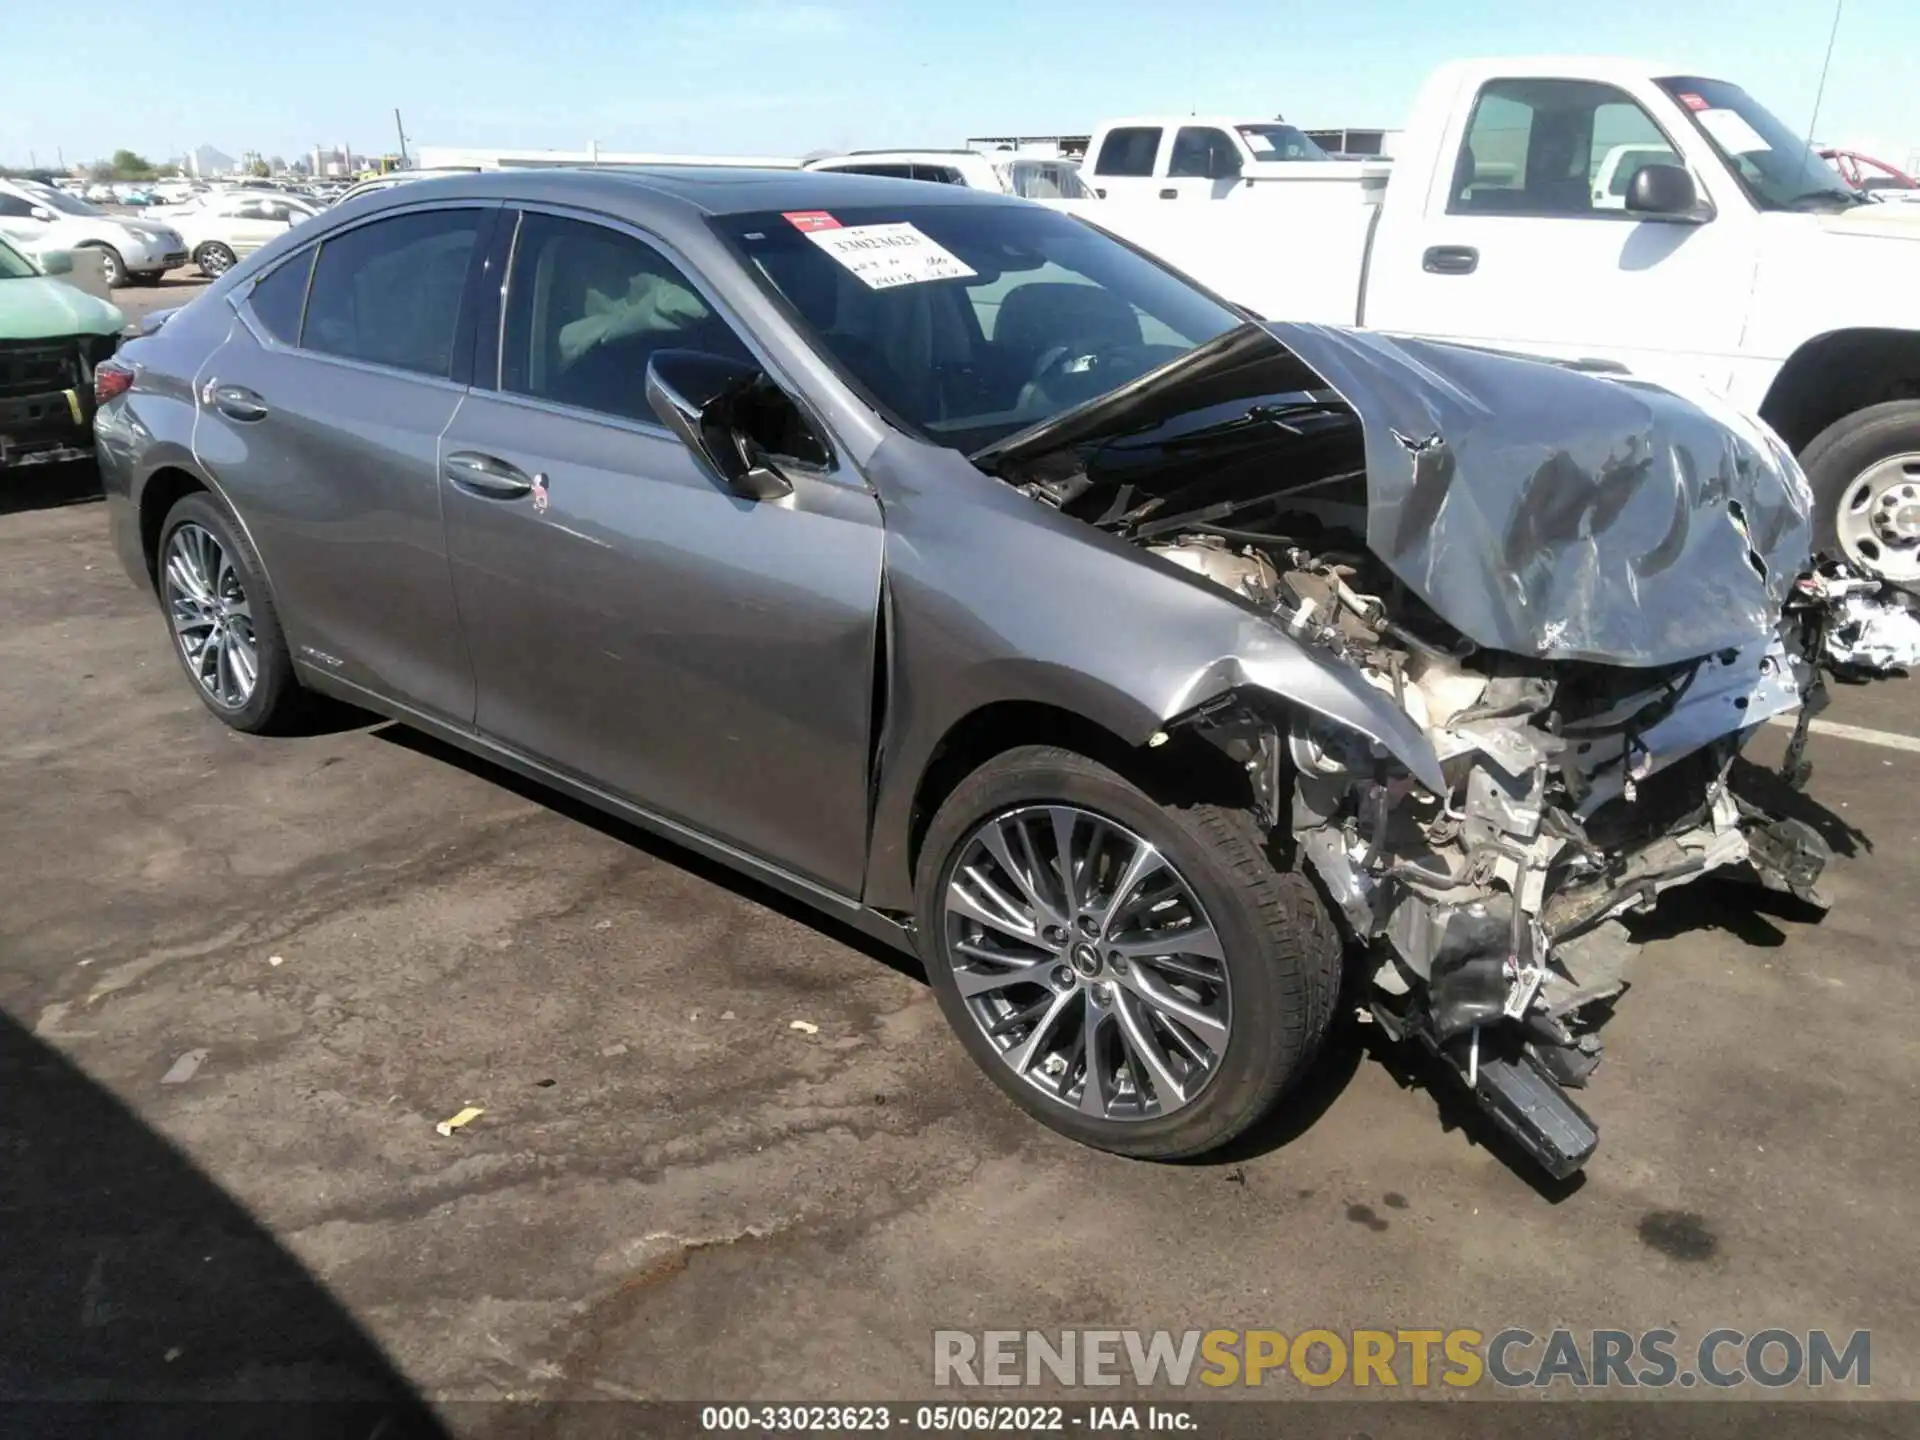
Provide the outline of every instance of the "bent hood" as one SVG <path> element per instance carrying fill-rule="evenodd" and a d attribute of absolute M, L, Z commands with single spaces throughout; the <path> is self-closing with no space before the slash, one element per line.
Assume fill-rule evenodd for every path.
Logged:
<path fill-rule="evenodd" d="M 1443 618 L 1481 646 L 1542 657 L 1658 667 L 1749 643 L 1773 632 L 1790 585 L 1809 560 L 1811 499 L 1799 467 L 1769 430 L 1710 400 L 1692 401 L 1645 382 L 1455 346 L 1317 326 L 1277 324 L 1265 327 L 1352 407 L 1364 427 L 1368 547 Z"/>
<path fill-rule="evenodd" d="M 59 338 L 80 334 L 103 335 L 114 333 L 126 323 L 124 315 L 114 306 L 55 278 L 32 277 L 0 280 L 0 340 L 29 340 Z"/>

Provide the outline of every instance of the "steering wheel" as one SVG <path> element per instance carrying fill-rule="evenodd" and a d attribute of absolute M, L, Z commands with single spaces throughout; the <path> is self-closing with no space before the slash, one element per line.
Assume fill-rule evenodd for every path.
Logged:
<path fill-rule="evenodd" d="M 1123 343 L 1078 341 L 1051 347 L 1042 352 L 1020 392 L 1017 403 L 1020 410 L 1043 408 L 1044 402 L 1051 402 L 1054 408 L 1078 404 L 1114 387 L 1115 361 L 1133 347 Z"/>

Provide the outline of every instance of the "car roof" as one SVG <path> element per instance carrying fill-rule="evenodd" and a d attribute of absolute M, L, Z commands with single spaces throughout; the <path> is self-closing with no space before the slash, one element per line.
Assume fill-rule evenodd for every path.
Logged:
<path fill-rule="evenodd" d="M 413 182 L 362 199 L 381 205 L 412 205 L 428 199 L 494 199 L 581 205 L 614 213 L 676 211 L 686 215 L 720 216 L 770 211 L 829 209 L 835 206 L 1026 203 L 989 192 L 957 186 L 933 186 L 921 181 L 823 171 L 713 167 L 567 168 L 496 171 Z"/>

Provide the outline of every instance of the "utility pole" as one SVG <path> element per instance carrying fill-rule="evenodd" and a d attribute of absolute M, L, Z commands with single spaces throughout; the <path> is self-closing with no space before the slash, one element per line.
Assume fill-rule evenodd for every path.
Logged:
<path fill-rule="evenodd" d="M 407 168 L 408 164 L 407 139 L 402 122 L 400 111 L 396 107 L 393 111 L 399 143 L 399 150 L 402 169 Z"/>

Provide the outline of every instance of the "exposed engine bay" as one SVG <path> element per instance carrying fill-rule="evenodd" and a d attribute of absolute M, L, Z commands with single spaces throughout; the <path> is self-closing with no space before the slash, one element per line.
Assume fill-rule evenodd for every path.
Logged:
<path fill-rule="evenodd" d="M 1180 718 L 1247 770 L 1261 818 L 1316 877 L 1368 957 L 1373 1018 L 1443 1060 L 1500 1127 L 1556 1177 L 1577 1170 L 1597 1144 L 1597 1128 L 1564 1092 L 1583 1085 L 1601 1057 L 1599 1027 L 1626 986 L 1635 947 L 1621 917 L 1651 908 L 1662 891 L 1723 870 L 1818 906 L 1828 847 L 1808 823 L 1768 813 L 1735 792 L 1734 761 L 1760 724 L 1799 712 L 1785 770 L 1802 784 L 1807 720 L 1823 703 L 1822 670 L 1874 674 L 1920 662 L 1920 617 L 1906 596 L 1830 562 L 1808 563 L 1804 480 L 1770 433 L 1647 387 L 1439 347 L 1419 347 L 1417 368 L 1379 337 L 1274 326 L 1293 369 L 1251 357 L 1200 378 L 1185 408 L 1136 403 L 1117 434 L 1046 454 L 1009 480 L 1224 592 L 1317 655 L 1337 659 L 1419 728 L 1442 779 L 1352 730 L 1245 688 L 1215 696 Z M 1567 378 L 1564 437 L 1555 443 L 1501 429 L 1499 407 L 1474 403 L 1501 367 Z"/>

